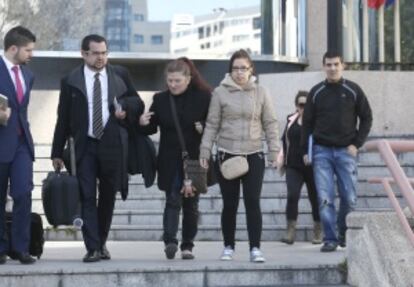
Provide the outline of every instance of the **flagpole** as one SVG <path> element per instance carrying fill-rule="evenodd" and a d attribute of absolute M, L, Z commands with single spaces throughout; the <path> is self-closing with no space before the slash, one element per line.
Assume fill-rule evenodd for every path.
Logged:
<path fill-rule="evenodd" d="M 378 32 L 379 52 L 379 61 L 381 69 L 382 70 L 383 69 L 383 65 L 385 61 L 385 50 L 384 31 L 384 4 L 383 4 L 379 7 L 378 12 Z"/>
<path fill-rule="evenodd" d="M 368 10 L 368 0 L 363 0 L 363 61 L 365 65 L 369 62 L 369 29 Z"/>
<path fill-rule="evenodd" d="M 395 0 L 394 7 L 394 30 L 395 28 L 394 35 L 394 60 L 396 64 L 396 66 L 398 70 L 400 69 L 401 59 L 401 43 L 400 39 L 401 35 L 400 28 L 400 0 Z"/>

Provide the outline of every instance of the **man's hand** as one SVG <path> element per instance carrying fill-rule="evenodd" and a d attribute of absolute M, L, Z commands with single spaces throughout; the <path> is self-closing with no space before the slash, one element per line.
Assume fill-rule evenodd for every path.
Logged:
<path fill-rule="evenodd" d="M 5 108 L 4 106 L 0 106 L 0 124 L 5 125 L 6 125 L 11 115 L 11 108 Z"/>
<path fill-rule="evenodd" d="M 348 153 L 352 155 L 354 157 L 356 157 L 358 152 L 358 148 L 354 145 L 352 144 L 348 146 L 347 149 Z"/>
<path fill-rule="evenodd" d="M 311 162 L 309 158 L 308 154 L 306 154 L 303 156 L 303 160 L 306 167 L 307 166 L 311 165 Z"/>
<path fill-rule="evenodd" d="M 62 159 L 60 158 L 53 158 L 52 160 L 52 164 L 55 171 L 59 172 L 64 166 L 64 163 Z"/>
<path fill-rule="evenodd" d="M 153 114 L 154 116 L 154 112 L 146 112 L 148 113 L 144 113 L 140 116 L 139 120 L 139 124 L 142 126 L 144 126 L 148 125 L 152 116 Z"/>
<path fill-rule="evenodd" d="M 200 166 L 204 168 L 204 169 L 208 169 L 209 167 L 209 163 L 208 159 L 202 158 L 200 158 L 199 163 L 200 161 Z"/>
<path fill-rule="evenodd" d="M 124 120 L 126 117 L 126 112 L 121 110 L 119 110 L 115 112 L 115 116 L 117 119 Z"/>

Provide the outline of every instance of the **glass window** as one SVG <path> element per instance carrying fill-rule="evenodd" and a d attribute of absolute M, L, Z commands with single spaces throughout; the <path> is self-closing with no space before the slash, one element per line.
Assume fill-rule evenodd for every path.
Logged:
<path fill-rule="evenodd" d="M 143 44 L 144 42 L 144 36 L 140 34 L 135 34 L 134 37 L 134 43 L 137 44 Z"/>
<path fill-rule="evenodd" d="M 162 45 L 163 43 L 163 36 L 161 35 L 152 35 L 151 38 L 151 44 L 156 45 Z"/>
<path fill-rule="evenodd" d="M 144 15 L 142 14 L 134 14 L 134 21 L 140 22 L 144 21 Z"/>
<path fill-rule="evenodd" d="M 260 17 L 257 17 L 253 18 L 253 29 L 261 29 L 261 19 Z"/>
<path fill-rule="evenodd" d="M 204 27 L 199 27 L 198 30 L 198 37 L 199 39 L 203 39 L 204 37 Z"/>

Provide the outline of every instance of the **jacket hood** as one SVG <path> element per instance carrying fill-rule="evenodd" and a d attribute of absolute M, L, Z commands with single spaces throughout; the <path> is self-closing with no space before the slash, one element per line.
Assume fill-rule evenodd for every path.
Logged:
<path fill-rule="evenodd" d="M 229 73 L 226 73 L 226 74 L 223 80 L 221 81 L 220 86 L 222 86 L 228 90 L 230 91 L 234 91 L 251 90 L 255 88 L 256 87 L 256 83 L 257 77 L 252 75 L 249 80 L 245 87 L 243 88 L 234 81 Z"/>

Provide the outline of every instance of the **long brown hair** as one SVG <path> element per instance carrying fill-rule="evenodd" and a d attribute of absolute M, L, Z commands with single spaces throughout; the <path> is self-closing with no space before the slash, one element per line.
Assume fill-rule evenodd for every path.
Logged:
<path fill-rule="evenodd" d="M 192 61 L 186 57 L 181 57 L 177 59 L 168 63 L 165 69 L 165 75 L 169 74 L 167 73 L 180 72 L 187 76 L 191 76 L 190 86 L 198 90 L 206 92 L 211 93 L 212 89 L 208 83 L 204 80 Z"/>

